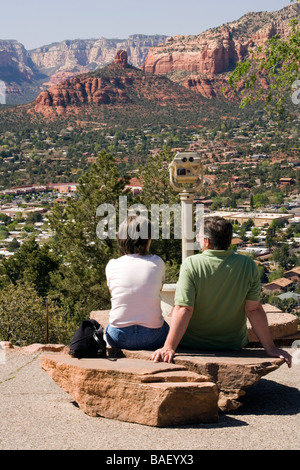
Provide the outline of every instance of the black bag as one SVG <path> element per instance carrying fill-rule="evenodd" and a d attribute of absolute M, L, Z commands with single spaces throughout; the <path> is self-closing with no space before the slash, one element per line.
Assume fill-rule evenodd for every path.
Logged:
<path fill-rule="evenodd" d="M 76 331 L 73 337 L 70 347 L 69 354 L 74 357 L 79 358 L 97 358 L 106 357 L 106 343 L 103 337 L 103 328 L 97 321 L 93 319 L 84 320 Z"/>

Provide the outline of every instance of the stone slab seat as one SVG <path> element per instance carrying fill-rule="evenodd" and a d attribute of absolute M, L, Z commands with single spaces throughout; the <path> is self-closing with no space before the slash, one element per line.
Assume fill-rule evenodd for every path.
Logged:
<path fill-rule="evenodd" d="M 239 400 L 241 396 L 245 395 L 245 389 L 255 384 L 264 376 L 277 369 L 284 363 L 284 359 L 268 357 L 263 349 L 245 349 L 238 351 L 203 351 L 185 350 L 179 348 L 174 357 L 173 363 L 177 366 L 183 366 L 188 370 L 206 376 L 209 380 L 217 385 L 219 394 L 218 403 L 219 409 L 223 412 L 234 410 L 243 405 Z M 152 361 L 152 351 L 139 351 L 119 350 L 119 353 L 128 358 L 138 358 Z"/>
<path fill-rule="evenodd" d="M 146 359 L 121 357 L 94 359 L 76 359 L 64 353 L 45 353 L 41 358 L 41 366 L 64 391 L 68 393 L 83 411 L 90 416 L 99 416 L 146 425 L 161 427 L 194 423 L 212 423 L 218 421 L 218 390 L 216 384 L 210 382 L 207 377 L 189 370 L 183 365 L 156 363 Z"/>
<path fill-rule="evenodd" d="M 239 398 L 245 394 L 245 388 L 255 384 L 264 376 L 275 370 L 284 363 L 283 359 L 275 358 L 271 358 L 266 355 L 248 322 L 248 329 L 249 345 L 241 351 L 222 351 L 218 352 L 196 351 L 178 349 L 173 362 L 177 365 L 183 365 L 189 370 L 207 376 L 211 381 L 217 385 L 219 393 L 218 405 L 220 410 L 224 412 L 237 409 L 241 404 Z M 298 320 L 296 316 L 291 314 L 285 313 L 274 307 L 269 304 L 263 304 L 267 315 L 271 335 L 275 343 L 281 346 L 290 346 L 295 339 L 300 339 L 298 328 Z M 118 350 L 120 355 L 129 358 L 134 358 L 145 359 L 151 361 L 152 352 L 148 351 L 138 351 Z M 91 312 L 90 317 L 96 320 L 105 327 L 107 326 L 109 317 L 109 310 Z M 165 320 L 170 322 L 170 316 Z"/>
<path fill-rule="evenodd" d="M 266 313 L 268 319 L 269 329 L 272 337 L 275 343 L 280 343 L 281 341 L 284 345 L 284 340 L 286 340 L 286 345 L 290 345 L 294 339 L 299 339 L 298 324 L 298 318 L 296 315 L 284 312 L 269 304 L 266 304 L 263 306 Z M 259 341 L 252 329 L 248 321 L 248 338 L 250 343 L 260 342 Z"/>

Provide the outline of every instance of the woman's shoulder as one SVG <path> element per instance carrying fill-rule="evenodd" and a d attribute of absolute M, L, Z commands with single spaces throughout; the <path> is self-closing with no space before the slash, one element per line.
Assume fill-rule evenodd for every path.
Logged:
<path fill-rule="evenodd" d="M 133 254 L 129 255 L 124 255 L 120 257 L 110 259 L 107 264 L 106 267 L 110 268 L 111 267 L 118 265 L 122 263 L 133 263 L 136 261 L 134 260 L 139 260 L 149 262 L 149 261 L 155 263 L 155 264 L 164 266 L 165 264 L 161 257 L 155 254 L 142 255 L 136 254 Z"/>
<path fill-rule="evenodd" d="M 106 265 L 106 272 L 112 269 L 119 264 L 120 260 L 120 258 L 111 258 Z"/>
<path fill-rule="evenodd" d="M 110 265 L 111 265 L 117 262 L 119 258 L 112 258 L 108 261 L 107 266 Z"/>
<path fill-rule="evenodd" d="M 165 263 L 161 257 L 157 255 L 153 254 L 149 254 L 148 256 L 147 254 L 147 259 L 153 262 L 158 265 L 164 266 L 165 264 Z"/>

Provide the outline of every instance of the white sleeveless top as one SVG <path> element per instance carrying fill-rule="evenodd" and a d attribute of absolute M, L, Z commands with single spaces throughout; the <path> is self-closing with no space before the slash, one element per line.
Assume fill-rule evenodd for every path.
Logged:
<path fill-rule="evenodd" d="M 161 299 L 160 294 L 165 278 L 165 263 L 158 255 L 149 255 L 143 256 L 135 254 L 130 254 L 109 261 L 106 267 L 106 272 L 107 284 L 111 293 L 111 309 L 109 322 L 112 327 L 122 328 L 136 324 L 150 328 L 160 328 L 164 321 L 161 309 Z"/>

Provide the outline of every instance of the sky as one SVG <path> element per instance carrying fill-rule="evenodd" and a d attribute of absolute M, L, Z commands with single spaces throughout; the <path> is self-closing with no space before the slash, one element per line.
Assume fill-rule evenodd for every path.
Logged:
<path fill-rule="evenodd" d="M 99 0 L 24 0 L 5 0 L 0 7 L 1 24 L 0 29 L 0 39 L 14 39 L 22 43 L 27 50 L 68 39 L 113 38 L 124 39 L 133 34 L 142 34 L 151 35 L 160 34 L 168 36 L 173 36 L 178 34 L 189 35 L 199 34 L 209 28 L 218 26 L 237 19 L 250 11 L 276 11 L 290 4 L 290 0 L 253 0 L 249 1 L 241 0 Z"/>

